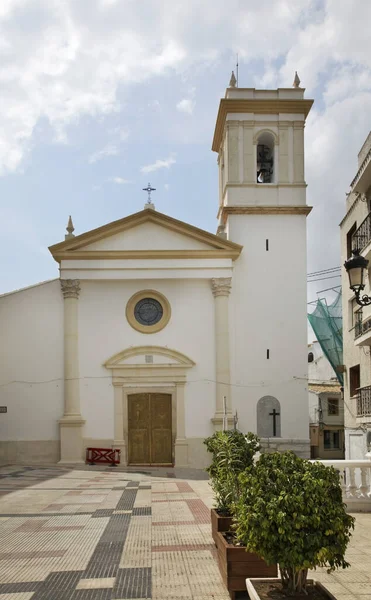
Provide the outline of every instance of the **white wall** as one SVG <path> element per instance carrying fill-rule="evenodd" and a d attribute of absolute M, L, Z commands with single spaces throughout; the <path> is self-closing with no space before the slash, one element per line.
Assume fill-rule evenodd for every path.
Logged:
<path fill-rule="evenodd" d="M 0 440 L 59 440 L 59 430 L 57 421 L 63 414 L 63 302 L 59 279 L 2 296 L 0 298 L 0 405 L 9 407 L 7 414 L 0 414 Z"/>
<path fill-rule="evenodd" d="M 189 237 L 165 228 L 156 223 L 146 222 L 130 229 L 108 237 L 81 248 L 87 250 L 144 250 L 165 249 L 169 250 L 174 249 L 210 249 L 210 245 Z"/>
<path fill-rule="evenodd" d="M 352 322 L 352 313 L 354 308 L 358 310 L 359 306 L 351 303 L 354 298 L 354 294 L 349 287 L 349 279 L 345 269 L 342 269 L 342 303 L 343 325 L 343 361 L 346 368 L 344 375 L 345 428 L 356 428 L 358 424 L 356 417 L 357 410 L 355 397 L 351 398 L 350 392 L 349 369 L 358 364 L 360 365 L 360 383 L 361 387 L 371 385 L 371 356 L 369 350 L 355 345 L 355 338 L 354 325 Z M 358 200 L 341 226 L 341 263 L 343 264 L 347 257 L 347 234 L 355 223 L 358 228 L 368 213 L 367 203 Z M 371 306 L 363 307 L 363 321 L 371 315 Z M 366 286 L 365 293 L 370 293 L 370 282 L 366 278 Z M 347 204 L 348 208 L 352 198 L 353 202 L 356 197 L 352 194 L 348 196 Z M 346 443 L 349 439 L 350 438 L 346 438 Z"/>
<path fill-rule="evenodd" d="M 318 341 L 315 341 L 308 345 L 308 355 L 311 351 L 314 356 L 314 360 L 310 363 L 308 363 L 308 377 L 309 381 L 317 382 L 320 381 L 329 381 L 332 379 L 337 381 L 336 374 L 328 360 L 324 355 L 322 350 Z"/>
<path fill-rule="evenodd" d="M 308 439 L 307 341 L 306 270 L 306 217 L 299 215 L 229 215 L 227 239 L 245 245 L 241 256 L 235 264 L 231 297 L 232 380 L 235 384 L 233 391 L 233 406 L 239 410 L 241 429 L 256 431 L 256 405 L 261 396 L 272 395 L 281 402 L 281 434 L 283 438 L 293 438 Z M 269 239 L 269 251 L 266 251 L 266 239 Z M 270 352 L 270 359 L 266 358 L 267 348 Z"/>
<path fill-rule="evenodd" d="M 85 438 L 111 439 L 114 435 L 113 415 L 114 411 L 111 372 L 101 365 L 113 355 L 131 346 L 152 345 L 165 346 L 185 354 L 197 364 L 188 371 L 188 382 L 185 389 L 186 423 L 186 437 L 204 437 L 212 433 L 211 419 L 215 409 L 215 355 L 214 344 L 214 301 L 209 280 L 187 280 L 183 282 L 168 280 L 142 280 L 140 281 L 81 281 L 81 290 L 79 302 L 79 332 L 81 412 L 86 421 L 84 434 Z M 167 326 L 160 332 L 153 334 L 143 334 L 131 328 L 126 319 L 125 312 L 127 302 L 133 294 L 146 288 L 157 290 L 166 296 L 171 306 L 171 319 Z"/>
<path fill-rule="evenodd" d="M 319 407 L 319 402 L 317 393 L 309 390 L 308 394 L 309 412 L 309 422 L 312 423 L 318 423 L 319 415 L 318 411 Z"/>

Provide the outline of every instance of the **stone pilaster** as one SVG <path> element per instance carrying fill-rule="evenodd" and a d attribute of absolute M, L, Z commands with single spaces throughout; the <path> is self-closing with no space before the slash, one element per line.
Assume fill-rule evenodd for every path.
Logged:
<path fill-rule="evenodd" d="M 177 433 L 175 443 L 175 467 L 188 467 L 188 442 L 185 436 L 185 383 L 181 382 L 176 384 L 176 411 Z"/>
<path fill-rule="evenodd" d="M 215 346 L 216 368 L 216 395 L 215 414 L 212 420 L 216 429 L 221 429 L 223 420 L 223 397 L 226 396 L 228 422 L 232 423 L 232 411 L 230 381 L 230 363 L 229 340 L 229 303 L 228 301 L 231 288 L 231 278 L 215 278 L 211 280 L 212 293 L 215 299 Z"/>
<path fill-rule="evenodd" d="M 65 464 L 83 463 L 82 429 L 85 422 L 81 415 L 80 404 L 80 387 L 79 364 L 78 341 L 78 301 L 80 289 L 80 284 L 79 280 L 71 280 L 61 280 L 61 287 L 64 300 L 64 415 L 59 421 L 60 427 L 61 449 L 61 458 L 60 463 Z"/>
<path fill-rule="evenodd" d="M 114 447 L 121 450 L 121 465 L 126 466 L 127 464 L 127 446 L 126 442 L 127 436 L 127 432 L 124 431 L 124 396 L 123 387 L 122 383 L 113 383 L 114 389 Z"/>

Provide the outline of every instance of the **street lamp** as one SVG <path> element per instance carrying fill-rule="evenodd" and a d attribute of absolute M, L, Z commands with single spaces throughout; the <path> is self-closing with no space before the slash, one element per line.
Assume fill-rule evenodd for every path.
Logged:
<path fill-rule="evenodd" d="M 348 274 L 349 278 L 350 289 L 355 293 L 357 303 L 361 306 L 366 306 L 371 304 L 371 297 L 365 294 L 361 298 L 361 293 L 365 287 L 365 274 L 368 267 L 369 261 L 360 255 L 360 249 L 356 249 L 352 251 L 353 256 L 346 261 L 345 260 L 344 266 Z"/>

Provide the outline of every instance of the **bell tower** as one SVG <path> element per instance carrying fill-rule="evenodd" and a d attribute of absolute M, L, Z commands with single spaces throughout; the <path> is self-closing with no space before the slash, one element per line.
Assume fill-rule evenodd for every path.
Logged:
<path fill-rule="evenodd" d="M 274 90 L 261 90 L 232 87 L 227 88 L 225 98 L 220 101 L 212 148 L 218 154 L 219 176 L 219 224 L 222 229 L 228 225 L 229 214 L 237 214 L 238 207 L 246 209 L 242 214 L 253 214 L 253 207 L 277 208 L 301 208 L 304 214 L 309 212 L 306 206 L 306 185 L 304 175 L 304 132 L 305 120 L 313 104 L 313 100 L 304 99 L 304 89 L 299 87 L 300 81 L 296 74 L 293 87 Z"/>
<path fill-rule="evenodd" d="M 306 187 L 304 167 L 304 125 L 314 100 L 304 99 L 304 90 L 296 73 L 293 87 L 270 90 L 259 90 L 251 88 L 237 88 L 233 76 L 219 107 L 212 148 L 218 154 L 219 186 L 218 234 L 243 246 L 243 251 L 234 265 L 230 299 L 230 332 L 232 348 L 230 374 L 234 386 L 231 390 L 233 411 L 238 410 L 240 430 L 259 432 L 263 445 L 275 449 L 292 449 L 302 456 L 309 456 L 307 369 L 306 218 L 311 210 L 306 203 Z M 279 426 L 273 427 L 273 408 Z"/>

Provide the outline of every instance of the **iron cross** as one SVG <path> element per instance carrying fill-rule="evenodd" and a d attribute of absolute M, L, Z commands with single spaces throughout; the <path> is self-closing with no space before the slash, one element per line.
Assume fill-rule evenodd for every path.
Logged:
<path fill-rule="evenodd" d="M 276 412 L 276 409 L 272 409 L 274 410 L 268 415 L 273 417 L 273 436 L 276 437 L 276 418 L 281 415 L 280 414 L 279 412 Z"/>
<path fill-rule="evenodd" d="M 148 203 L 151 203 L 151 193 L 152 191 L 156 191 L 156 188 L 152 188 L 150 183 L 147 184 L 149 185 L 145 188 L 143 188 L 143 191 L 146 191 L 148 194 Z"/>

